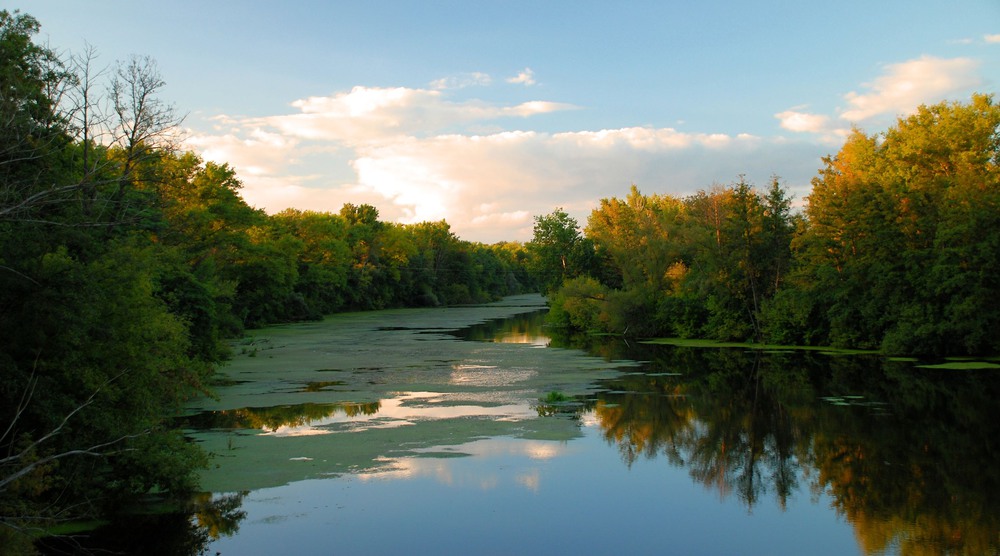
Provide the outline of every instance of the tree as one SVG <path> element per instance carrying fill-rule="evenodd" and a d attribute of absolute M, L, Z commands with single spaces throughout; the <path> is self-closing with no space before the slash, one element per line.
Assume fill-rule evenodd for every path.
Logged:
<path fill-rule="evenodd" d="M 155 61 L 147 56 L 142 57 L 134 55 L 127 60 L 118 62 L 111 84 L 111 100 L 117 118 L 111 142 L 119 147 L 123 154 L 121 173 L 123 181 L 129 181 L 137 164 L 157 148 L 168 151 L 175 150 L 176 131 L 183 119 L 172 106 L 163 102 L 158 95 L 166 84 L 159 72 Z"/>
<path fill-rule="evenodd" d="M 592 243 L 582 238 L 577 221 L 560 208 L 547 215 L 535 217 L 535 222 L 532 241 L 526 245 L 529 255 L 529 265 L 536 279 L 544 291 L 553 291 L 567 279 L 583 275 L 592 266 L 594 257 Z"/>
<path fill-rule="evenodd" d="M 599 207 L 590 214 L 586 229 L 586 237 L 593 241 L 599 258 L 603 258 L 605 268 L 610 267 L 608 273 L 598 272 L 609 287 L 645 288 L 652 294 L 669 290 L 673 284 L 669 269 L 682 260 L 681 243 L 677 237 L 683 207 L 679 200 L 669 196 L 644 196 L 634 184 L 625 200 L 614 198 L 601 200 Z"/>
<path fill-rule="evenodd" d="M 687 298 L 703 299 L 707 317 L 702 332 L 714 338 L 761 341 L 763 333 L 761 319 L 764 302 L 775 294 L 783 266 L 787 264 L 791 225 L 788 219 L 788 202 L 776 178 L 766 198 L 741 176 L 733 185 L 700 192 L 685 200 L 694 249 L 690 273 L 686 275 L 684 288 Z"/>
<path fill-rule="evenodd" d="M 69 141 L 65 120 L 57 110 L 58 94 L 71 77 L 55 53 L 32 42 L 32 38 L 40 29 L 37 20 L 27 15 L 0 9 L 0 84 L 0 153 L 0 221 L 41 219 L 39 212 L 47 207 L 65 203 L 80 185 L 72 182 L 60 184 L 51 178 L 51 167 L 47 162 L 58 156 Z"/>
<path fill-rule="evenodd" d="M 185 398 L 200 390 L 212 367 L 192 357 L 185 325 L 155 294 L 158 262 L 155 247 L 139 239 L 113 241 L 106 252 L 88 261 L 77 259 L 64 247 L 21 262 L 18 275 L 5 278 L 5 293 L 0 299 L 0 326 L 6 332 L 0 343 L 0 362 L 5 385 L 0 393 L 3 422 L 16 424 L 3 439 L 4 454 L 24 454 L 3 469 L 4 477 L 16 479 L 0 497 L 0 506 L 8 510 L 8 492 L 23 502 L 57 510 L 46 517 L 100 514 L 123 498 L 155 489 L 178 494 L 193 487 L 192 469 L 203 462 L 196 447 L 185 442 L 166 422 Z M 33 467 L 30 474 L 22 475 L 25 464 Z M 72 514 L 57 513 L 75 507 Z M 14 515 L 47 515 L 21 512 Z"/>
<path fill-rule="evenodd" d="M 346 297 L 347 279 L 351 263 L 350 250 L 345 240 L 347 227 L 345 220 L 340 215 L 325 213 L 305 212 L 289 209 L 273 216 L 272 220 L 280 231 L 298 239 L 302 245 L 298 261 L 298 279 L 295 286 L 296 293 L 301 295 L 312 319 L 343 309 Z"/>
<path fill-rule="evenodd" d="M 89 210 L 95 200 L 114 200 L 119 179 L 104 180 L 119 152 L 91 144 L 94 136 L 84 130 L 82 143 L 76 135 L 73 102 L 64 103 L 66 89 L 79 83 L 54 53 L 31 42 L 40 27 L 32 17 L 0 10 L 0 274 L 0 423 L 0 515 L 4 526 L 22 527 L 29 518 L 63 518 L 100 515 L 124 499 L 152 491 L 181 494 L 193 488 L 193 470 L 204 461 L 198 447 L 185 441 L 168 421 L 185 398 L 202 391 L 216 353 L 198 341 L 206 339 L 196 321 L 197 295 L 189 294 L 179 303 L 181 286 L 164 287 L 176 273 L 175 261 L 150 232 L 159 225 L 151 182 L 141 196 L 128 198 L 136 213 L 149 217 L 142 224 Z M 145 170 L 158 177 L 163 154 L 150 145 Z M 90 81 L 83 84 L 85 112 L 90 104 Z"/>
<path fill-rule="evenodd" d="M 902 119 L 883 134 L 868 136 L 856 129 L 836 156 L 823 159 L 825 166 L 814 181 L 806 213 L 809 222 L 797 245 L 796 301 L 819 323 L 814 325 L 831 344 L 878 348 L 893 353 L 925 353 L 938 355 L 995 351 L 1000 347 L 1000 311 L 987 301 L 1000 295 L 997 215 L 1000 210 L 1000 110 L 989 96 L 975 95 L 969 104 L 947 103 L 920 107 L 914 115 Z"/>
<path fill-rule="evenodd" d="M 460 260 L 460 246 L 458 238 L 452 233 L 448 224 L 444 220 L 437 222 L 424 222 L 406 226 L 405 230 L 411 237 L 416 251 L 410 259 L 410 266 L 412 277 L 416 291 L 411 293 L 411 297 L 417 304 L 434 306 L 448 302 L 447 293 L 450 285 L 462 283 L 460 273 L 467 272 Z"/>

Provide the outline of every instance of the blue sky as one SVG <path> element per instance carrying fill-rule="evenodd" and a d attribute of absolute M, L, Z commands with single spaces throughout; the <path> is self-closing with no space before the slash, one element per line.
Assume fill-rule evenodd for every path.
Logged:
<path fill-rule="evenodd" d="M 274 213 L 285 208 L 337 211 L 344 202 L 374 204 L 384 220 L 407 222 L 446 219 L 460 238 L 486 242 L 530 239 L 534 217 L 562 207 L 583 224 L 600 199 L 625 195 L 633 182 L 644 192 L 682 196 L 735 180 L 740 173 L 762 187 L 776 174 L 801 203 L 824 155 L 836 153 L 852 124 L 870 133 L 883 130 L 922 103 L 969 99 L 972 92 L 993 93 L 1000 83 L 1000 4 L 997 0 L 838 2 L 767 1 L 633 2 L 408 1 L 342 2 L 32 0 L 10 7 L 35 16 L 43 26 L 39 39 L 68 54 L 91 44 L 107 66 L 132 54 L 151 55 L 167 83 L 161 96 L 185 115 L 187 146 L 209 160 L 231 163 L 243 181 L 247 202 Z"/>

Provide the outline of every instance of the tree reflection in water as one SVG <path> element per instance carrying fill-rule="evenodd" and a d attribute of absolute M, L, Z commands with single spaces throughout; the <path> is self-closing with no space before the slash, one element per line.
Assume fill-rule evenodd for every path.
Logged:
<path fill-rule="evenodd" d="M 381 406 L 379 401 L 362 403 L 311 403 L 293 404 L 269 407 L 250 407 L 228 410 L 209 411 L 183 418 L 184 428 L 201 429 L 257 429 L 275 431 L 282 427 L 292 427 L 301 426 L 333 416 L 339 412 L 349 417 L 360 415 L 372 415 L 377 414 Z"/>
<path fill-rule="evenodd" d="M 645 369 L 599 383 L 600 393 L 593 397 L 536 394 L 538 418 L 574 419 L 582 426 L 596 421 L 605 440 L 619 451 L 623 462 L 630 467 L 641 459 L 664 460 L 687 471 L 693 480 L 725 498 L 735 498 L 750 511 L 771 500 L 783 510 L 798 496 L 828 495 L 838 513 L 852 524 L 860 547 L 868 554 L 1000 554 L 1000 420 L 995 418 L 1000 391 L 1000 374 L 988 371 L 939 371 L 873 356 L 835 356 L 812 353 L 631 345 L 587 336 L 590 352 L 605 358 L 649 361 Z M 147 554 L 195 554 L 203 552 L 212 539 L 235 533 L 245 513 L 239 508 L 246 493 L 198 497 L 189 513 L 160 516 L 134 516 L 120 523 L 101 547 L 127 546 Z M 369 403 L 305 404 L 211 412 L 188 418 L 188 428 L 275 430 L 283 426 L 297 426 L 336 415 L 372 415 L 380 411 L 379 402 Z M 523 318 L 513 326 L 517 338 L 538 338 Z M 552 333 L 551 345 L 570 347 L 570 340 Z M 338 382 L 324 382 L 310 387 L 321 390 L 340 387 Z M 126 543 L 124 536 L 140 537 Z"/>
<path fill-rule="evenodd" d="M 241 510 L 242 501 L 250 491 L 243 491 L 239 493 L 214 496 L 210 493 L 202 493 L 194 497 L 191 503 L 192 511 L 197 528 L 198 536 L 205 538 L 205 545 L 208 541 L 218 539 L 223 536 L 231 536 L 239 530 L 239 524 L 246 516 L 246 512 Z"/>
<path fill-rule="evenodd" d="M 186 504 L 174 511 L 154 513 L 126 513 L 118 517 L 113 524 L 86 533 L 40 539 L 36 548 L 43 554 L 59 555 L 74 554 L 142 554 L 148 556 L 207 555 L 209 543 L 223 536 L 231 536 L 239 530 L 239 525 L 246 515 L 241 506 L 248 491 L 213 496 L 207 493 L 195 496 Z"/>
<path fill-rule="evenodd" d="M 734 494 L 751 510 L 766 496 L 773 496 L 782 510 L 804 480 L 810 491 L 830 493 L 838 512 L 852 523 L 862 548 L 868 553 L 891 551 L 906 554 L 994 554 L 1000 551 L 1000 473 L 995 463 L 1000 452 L 1000 428 L 995 418 L 1000 380 L 985 373 L 946 374 L 869 356 L 836 357 L 803 353 L 767 353 L 757 350 L 672 348 L 664 347 L 639 355 L 651 362 L 647 373 L 637 373 L 607 382 L 593 409 L 607 441 L 616 446 L 629 467 L 639 458 L 665 457 L 672 465 L 686 467 L 694 480 L 726 497 Z"/>

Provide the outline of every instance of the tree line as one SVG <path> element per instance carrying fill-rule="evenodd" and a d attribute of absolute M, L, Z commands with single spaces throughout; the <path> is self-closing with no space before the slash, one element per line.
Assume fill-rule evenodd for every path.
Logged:
<path fill-rule="evenodd" d="M 317 318 L 338 311 L 472 303 L 537 289 L 523 262 L 527 255 L 520 243 L 481 244 L 458 239 L 445 221 L 404 225 L 380 221 L 375 206 L 347 204 L 337 213 L 288 210 L 272 216 L 250 206 L 240 196 L 241 183 L 230 165 L 207 162 L 177 146 L 181 115 L 160 96 L 165 83 L 152 59 L 136 56 L 102 68 L 93 49 L 65 58 L 34 42 L 40 24 L 29 15 L 3 10 L 0 19 L 0 377 L 0 546 L 28 550 L 32 532 L 59 520 L 104 515 L 140 494 L 184 495 L 196 488 L 194 470 L 206 463 L 206 455 L 185 439 L 172 420 L 186 398 L 210 393 L 213 369 L 229 355 L 226 339 L 240 336 L 247 327 Z"/>
<path fill-rule="evenodd" d="M 802 211 L 792 210 L 791 199 L 776 176 L 762 191 L 741 177 L 733 184 L 716 186 L 684 198 L 643 194 L 634 186 L 625 198 L 604 199 L 591 213 L 583 230 L 561 208 L 536 220 L 529 261 L 549 269 L 544 285 L 551 294 L 551 322 L 573 329 L 645 336 L 672 336 L 784 344 L 835 346 L 879 350 L 888 354 L 931 356 L 986 354 L 1000 352 L 1000 156 L 1000 109 L 989 95 L 976 94 L 967 103 L 947 102 L 922 107 L 884 132 L 869 135 L 855 128 L 836 155 L 825 157 Z"/>

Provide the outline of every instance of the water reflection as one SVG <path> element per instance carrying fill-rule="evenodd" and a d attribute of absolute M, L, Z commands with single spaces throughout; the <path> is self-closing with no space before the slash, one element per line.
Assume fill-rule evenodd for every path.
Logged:
<path fill-rule="evenodd" d="M 617 448 L 627 466 L 640 457 L 665 459 L 673 465 L 686 468 L 693 479 L 725 498 L 734 495 L 750 510 L 768 496 L 784 509 L 790 496 L 805 489 L 832 495 L 836 510 L 853 524 L 859 542 L 866 553 L 988 554 L 1000 551 L 1000 474 L 996 465 L 1000 429 L 994 416 L 1000 381 L 986 373 L 930 373 L 907 364 L 870 357 L 828 357 L 797 353 L 771 354 L 735 350 L 666 348 L 657 352 L 650 374 L 635 374 L 609 382 L 594 411 L 606 440 Z M 681 371 L 683 376 L 670 376 L 656 371 Z"/>
<path fill-rule="evenodd" d="M 1000 451 L 1000 425 L 994 417 L 1000 393 L 1000 378 L 988 371 L 936 371 L 873 356 L 835 356 L 805 352 L 764 352 L 757 350 L 688 348 L 632 344 L 593 337 L 566 338 L 553 331 L 540 332 L 541 313 L 477 326 L 461 334 L 466 340 L 493 341 L 498 337 L 526 343 L 566 346 L 582 339 L 589 352 L 607 359 L 647 360 L 645 369 L 602 382 L 596 396 L 546 400 L 547 393 L 539 392 L 535 406 L 447 404 L 446 395 L 415 391 L 382 400 L 360 419 L 399 423 L 475 415 L 517 419 L 569 417 L 582 427 L 595 426 L 629 469 L 641 459 L 659 461 L 685 470 L 692 480 L 725 500 L 733 499 L 752 513 L 765 503 L 783 510 L 797 497 L 830 496 L 836 512 L 849 522 L 864 553 L 990 554 L 1000 550 L 1000 469 L 995 464 Z M 404 479 L 433 476 L 448 484 L 477 481 L 486 488 L 499 488 L 491 477 L 456 477 L 447 457 L 458 455 L 486 457 L 463 444 L 459 450 L 435 449 L 419 457 L 390 458 L 377 477 Z M 483 361 L 453 366 L 451 382 L 485 387 L 518 381 L 517 371 Z M 288 422 L 317 430 L 334 431 L 338 416 L 322 415 L 308 423 Z M 521 485 L 538 489 L 540 476 L 525 472 Z"/>
<path fill-rule="evenodd" d="M 548 311 L 544 310 L 520 314 L 506 319 L 493 320 L 468 328 L 453 332 L 453 334 L 465 340 L 505 343 L 527 344 L 537 347 L 547 347 L 551 341 L 548 331 L 543 331 L 544 318 Z"/>
<path fill-rule="evenodd" d="M 231 410 L 208 411 L 184 418 L 181 425 L 187 429 L 261 430 L 261 434 L 277 436 L 303 436 L 350 432 L 361 432 L 378 428 L 390 428 L 411 425 L 418 421 L 479 417 L 487 417 L 500 421 L 516 421 L 536 416 L 527 403 L 500 403 L 506 398 L 496 396 L 489 392 L 465 394 L 430 392 L 401 392 L 393 397 L 369 403 L 346 403 L 326 404 L 308 403 L 259 408 L 250 407 Z"/>
<path fill-rule="evenodd" d="M 502 438 L 492 438 L 487 440 L 474 441 L 457 446 L 417 450 L 417 457 L 384 458 L 384 465 L 375 472 L 357 474 L 362 481 L 383 480 L 412 480 L 424 477 L 431 477 L 441 484 L 449 486 L 471 486 L 484 491 L 507 487 L 499 471 L 514 457 L 540 462 L 566 456 L 572 450 L 568 444 L 549 441 Z M 541 481 L 538 469 L 530 467 L 512 478 L 512 484 L 537 493 Z M 456 457 L 474 457 L 485 462 L 484 467 L 491 470 L 484 473 L 480 468 L 474 474 L 451 465 L 450 459 Z"/>
<path fill-rule="evenodd" d="M 490 361 L 465 361 L 450 368 L 449 382 L 475 388 L 459 393 L 401 391 L 375 402 L 323 404 L 313 403 L 209 412 L 188 418 L 186 426 L 197 429 L 254 429 L 272 437 L 353 432 L 447 420 L 476 425 L 443 432 L 430 444 L 406 451 L 378 452 L 379 465 L 353 467 L 351 479 L 368 484 L 381 480 L 415 482 L 422 478 L 452 487 L 468 486 L 477 492 L 526 491 L 543 499 L 546 476 L 541 466 L 561 460 L 580 467 L 595 454 L 581 449 L 579 439 L 561 442 L 490 435 L 481 428 L 496 421 L 566 423 L 602 437 L 617 453 L 604 451 L 626 474 L 646 463 L 682 469 L 691 482 L 754 514 L 801 509 L 796 499 L 829 499 L 837 514 L 851 524 L 860 549 L 867 554 L 995 554 L 1000 552 L 1000 421 L 995 418 L 1000 391 L 1000 375 L 986 371 L 945 371 L 915 368 L 914 364 L 869 356 L 834 356 L 803 352 L 768 352 L 734 349 L 701 349 L 624 343 L 620 340 L 585 337 L 590 352 L 608 359 L 631 359 L 649 362 L 641 370 L 598 382 L 597 394 L 569 396 L 556 392 L 531 392 L 531 404 L 499 389 L 524 380 L 526 372 Z M 200 509 L 159 527 L 157 535 L 176 554 L 198 554 L 214 539 L 236 532 L 243 517 L 243 493 L 218 497 L 202 496 Z M 462 333 L 462 337 L 482 342 L 505 338 L 533 345 L 559 345 L 582 339 L 560 337 L 556 331 L 541 332 L 541 313 L 482 325 Z M 507 463 L 514 459 L 531 462 L 513 473 Z M 565 505 L 578 504 L 575 492 L 566 491 Z M 342 386 L 332 381 L 315 386 L 320 391 Z M 462 438 L 446 445 L 444 433 Z M 602 478 L 614 474 L 615 469 L 601 468 Z M 411 440 L 400 430 L 398 444 Z M 456 461 L 480 463 L 457 467 Z"/>
<path fill-rule="evenodd" d="M 209 545 L 214 541 L 236 534 L 247 513 L 240 508 L 248 492 L 214 495 L 206 493 L 197 495 L 175 511 L 147 513 L 132 513 L 119 516 L 114 524 L 81 534 L 39 539 L 36 549 L 42 554 L 60 555 L 75 554 L 142 554 L 148 556 L 207 555 Z"/>
<path fill-rule="evenodd" d="M 307 427 L 312 423 L 332 418 L 341 413 L 346 418 L 375 415 L 380 410 L 380 403 L 376 401 L 367 403 L 334 403 L 330 404 L 314 403 L 293 404 L 269 407 L 249 407 L 230 410 L 207 411 L 181 419 L 181 427 L 201 430 L 216 429 L 259 429 L 273 433 L 285 430 Z"/>

